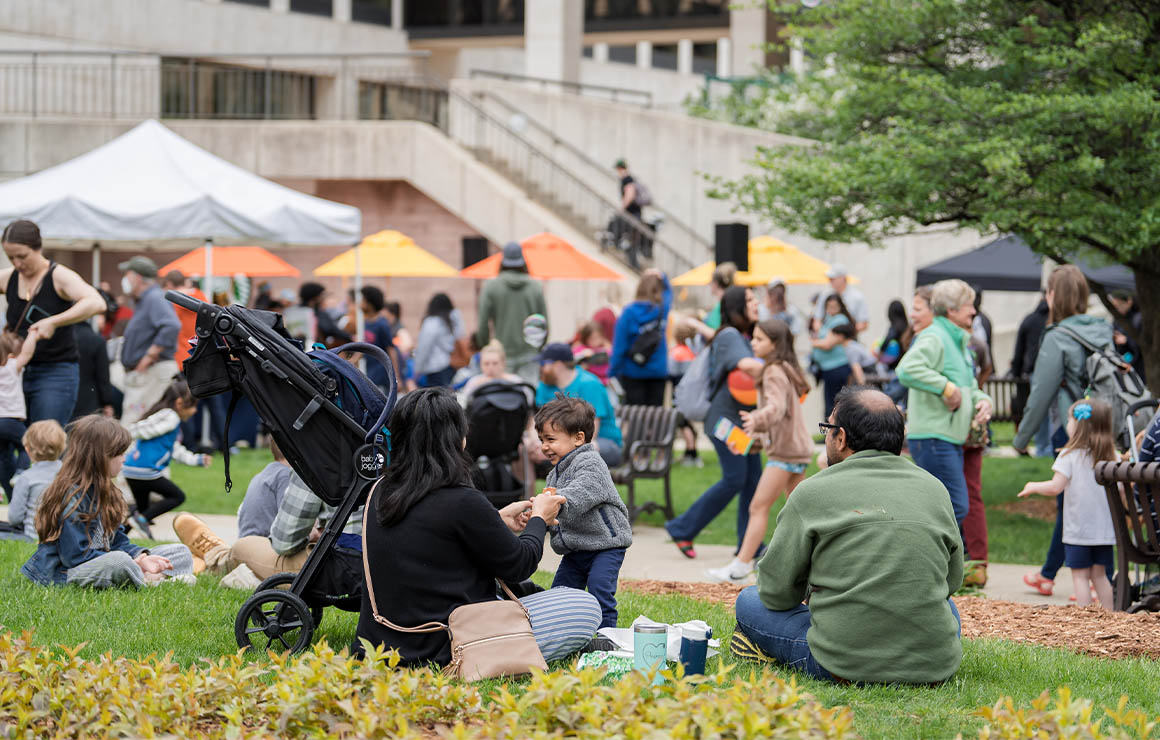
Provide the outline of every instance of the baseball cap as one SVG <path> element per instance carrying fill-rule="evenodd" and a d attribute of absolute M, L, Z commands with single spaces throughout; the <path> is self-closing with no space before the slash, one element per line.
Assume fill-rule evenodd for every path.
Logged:
<path fill-rule="evenodd" d="M 158 268 L 153 260 L 141 255 L 133 257 L 127 261 L 119 264 L 118 269 L 123 272 L 132 271 L 145 278 L 153 278 L 157 276 L 158 272 Z"/>
<path fill-rule="evenodd" d="M 833 279 L 848 276 L 848 271 L 844 264 L 840 263 L 834 263 L 826 274 L 826 278 Z"/>
<path fill-rule="evenodd" d="M 767 286 L 768 288 L 772 288 L 778 285 L 785 287 L 787 285 L 785 280 L 780 277 L 773 277 L 768 281 Z"/>
<path fill-rule="evenodd" d="M 503 246 L 501 265 L 502 268 L 526 268 L 526 263 L 521 245 L 516 242 L 509 242 Z"/>
<path fill-rule="evenodd" d="M 537 357 L 538 362 L 542 365 L 557 361 L 570 362 L 574 362 L 574 356 L 570 346 L 563 343 L 552 343 L 547 345 Z"/>
<path fill-rule="evenodd" d="M 627 164 L 625 159 L 621 158 L 616 160 L 614 164 L 614 169 L 627 169 Z"/>

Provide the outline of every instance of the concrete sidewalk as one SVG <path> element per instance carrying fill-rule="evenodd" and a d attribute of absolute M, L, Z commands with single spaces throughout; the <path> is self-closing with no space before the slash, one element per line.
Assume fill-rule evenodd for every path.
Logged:
<path fill-rule="evenodd" d="M 662 528 L 637 525 L 634 529 L 634 543 L 628 550 L 621 572 L 622 578 L 688 582 L 709 582 L 704 570 L 726 564 L 733 558 L 733 546 L 697 544 L 697 559 L 688 559 L 681 554 Z M 988 567 L 988 583 L 982 592 L 989 598 L 1035 604 L 1068 604 L 1073 590 L 1070 571 L 1064 568 L 1057 577 L 1055 591 L 1052 597 L 1041 596 L 1022 583 L 1023 575 L 1039 566 L 993 563 Z M 229 515 L 198 515 L 226 542 L 233 543 L 237 538 L 237 517 Z M 176 514 L 172 512 L 159 517 L 152 528 L 154 538 L 163 541 L 178 541 L 171 525 Z M 545 542 L 544 554 L 539 570 L 553 572 L 557 567 L 560 559 Z M 0 518 L 7 520 L 7 506 L 0 506 Z M 756 582 L 751 576 L 747 584 Z M 139 537 L 135 531 L 131 536 Z"/>

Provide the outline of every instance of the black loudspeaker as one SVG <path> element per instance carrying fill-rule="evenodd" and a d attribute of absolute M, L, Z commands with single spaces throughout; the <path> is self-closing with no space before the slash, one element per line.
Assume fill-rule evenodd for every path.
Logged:
<path fill-rule="evenodd" d="M 473 237 L 462 237 L 462 267 L 466 268 L 488 257 L 488 240 L 484 237 L 471 236 Z"/>
<path fill-rule="evenodd" d="M 749 228 L 747 223 L 716 223 L 715 228 L 715 260 L 718 265 L 724 262 L 733 262 L 739 271 L 748 271 L 748 239 Z"/>

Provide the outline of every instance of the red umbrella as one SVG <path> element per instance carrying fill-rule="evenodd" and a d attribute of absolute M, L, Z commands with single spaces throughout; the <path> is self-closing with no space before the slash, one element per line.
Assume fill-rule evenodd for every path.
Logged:
<path fill-rule="evenodd" d="M 624 276 L 582 253 L 564 239 L 551 233 L 543 232 L 523 240 L 521 244 L 529 275 L 534 278 L 545 280 L 594 280 L 617 281 L 623 280 Z M 497 253 L 460 271 L 462 277 L 481 279 L 493 278 L 498 276 L 502 254 Z"/>

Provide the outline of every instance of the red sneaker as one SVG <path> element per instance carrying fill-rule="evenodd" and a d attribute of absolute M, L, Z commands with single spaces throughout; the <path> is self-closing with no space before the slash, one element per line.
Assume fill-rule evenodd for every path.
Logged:
<path fill-rule="evenodd" d="M 697 557 L 692 541 L 684 540 L 674 541 L 674 542 L 684 556 L 688 558 L 693 559 Z"/>
<path fill-rule="evenodd" d="M 1022 580 L 1028 586 L 1042 595 L 1051 596 L 1053 592 L 1054 585 L 1054 581 L 1043 577 L 1039 571 L 1031 571 L 1024 575 Z"/>

